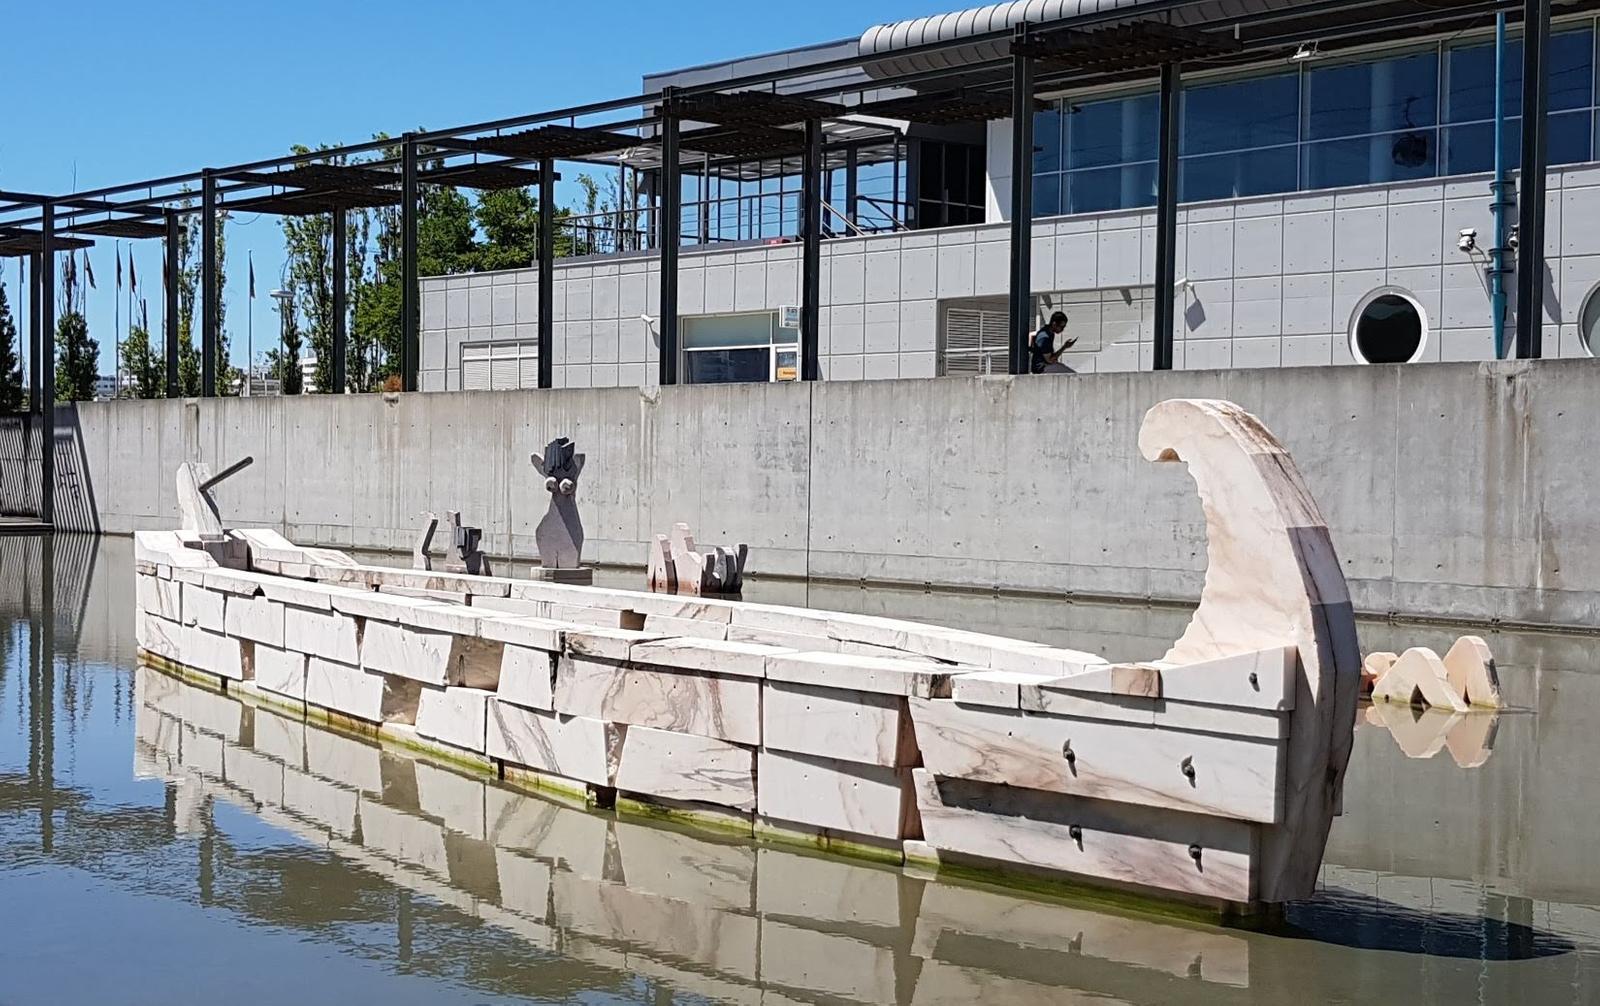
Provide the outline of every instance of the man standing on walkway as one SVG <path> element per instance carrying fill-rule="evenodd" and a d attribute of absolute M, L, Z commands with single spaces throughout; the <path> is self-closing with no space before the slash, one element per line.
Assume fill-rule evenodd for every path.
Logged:
<path fill-rule="evenodd" d="M 1076 343 L 1076 338 L 1065 340 L 1058 349 L 1055 345 L 1055 338 L 1065 332 L 1069 319 L 1063 312 L 1057 311 L 1051 316 L 1050 323 L 1034 334 L 1029 344 L 1030 372 L 1034 374 L 1049 373 L 1075 373 L 1071 368 L 1060 362 L 1060 357 Z"/>

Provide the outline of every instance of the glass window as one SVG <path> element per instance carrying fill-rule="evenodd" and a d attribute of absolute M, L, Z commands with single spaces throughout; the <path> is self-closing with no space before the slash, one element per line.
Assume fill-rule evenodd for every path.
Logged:
<path fill-rule="evenodd" d="M 680 319 L 684 349 L 700 349 L 746 346 L 767 346 L 774 340 L 773 335 L 776 324 L 776 314 L 768 312 L 746 314 L 688 317 Z"/>
<path fill-rule="evenodd" d="M 1303 147 L 1303 188 L 1316 189 L 1429 178 L 1437 174 L 1437 137 L 1434 129 L 1337 140 L 1308 144 Z"/>
<path fill-rule="evenodd" d="M 1155 202 L 1156 166 L 1154 162 L 1073 172 L 1066 175 L 1066 213 L 1096 212 L 1152 206 Z"/>
<path fill-rule="evenodd" d="M 1413 129 L 1436 124 L 1438 97 L 1438 60 L 1436 52 L 1430 51 L 1396 58 L 1318 67 L 1305 72 L 1306 106 L 1305 138 L 1312 140 Z"/>
<path fill-rule="evenodd" d="M 1182 123 L 1180 154 L 1189 155 L 1294 143 L 1298 140 L 1300 107 L 1299 76 L 1297 71 L 1186 88 L 1182 92 L 1180 118 Z"/>
<path fill-rule="evenodd" d="M 1492 40 L 1449 48 L 1447 66 L 1449 77 L 1446 118 L 1450 123 L 1493 119 L 1495 45 Z M 1588 28 L 1552 33 L 1548 55 L 1549 75 L 1549 107 L 1552 112 L 1591 107 L 1594 51 L 1593 32 Z M 1506 116 L 1520 116 L 1522 43 L 1516 39 L 1507 41 L 1505 57 L 1505 82 L 1502 104 Z"/>
<path fill-rule="evenodd" d="M 1059 215 L 1062 211 L 1061 199 L 1062 175 L 1056 173 L 1037 175 L 1033 178 L 1034 193 L 1034 217 L 1043 217 Z"/>
<path fill-rule="evenodd" d="M 1056 103 L 1049 108 L 1039 112 L 1035 116 L 1034 127 L 1035 131 L 1033 169 L 1036 174 L 1059 171 L 1061 166 L 1061 140 L 1063 113 L 1061 103 Z"/>
<path fill-rule="evenodd" d="M 732 383 L 765 383 L 771 379 L 771 349 L 763 347 L 750 349 L 697 350 L 684 353 L 687 381 L 691 384 Z"/>
<path fill-rule="evenodd" d="M 1158 112 L 1158 96 L 1152 93 L 1103 100 L 1066 104 L 1064 111 L 1064 126 L 1066 133 L 1066 168 L 1095 167 L 1155 159 L 1159 135 Z"/>
<path fill-rule="evenodd" d="M 1445 131 L 1445 158 L 1444 173 L 1457 175 L 1493 171 L 1492 120 L 1475 123 L 1448 127 Z M 1591 138 L 1591 116 L 1587 110 L 1550 115 L 1548 120 L 1547 141 L 1547 161 L 1552 165 L 1580 163 L 1590 160 Z M 1508 171 L 1516 170 L 1520 162 L 1521 121 L 1519 117 L 1505 120 L 1503 142 L 1505 165 Z"/>
<path fill-rule="evenodd" d="M 1410 297 L 1394 292 L 1384 292 L 1372 297 L 1364 304 L 1356 318 L 1351 336 L 1355 359 L 1372 364 L 1411 362 L 1421 350 L 1425 334 L 1425 326 L 1419 307 Z"/>
<path fill-rule="evenodd" d="M 1298 179 L 1298 154 L 1295 146 L 1281 146 L 1264 149 L 1183 158 L 1180 163 L 1179 200 L 1198 201 L 1295 191 Z"/>

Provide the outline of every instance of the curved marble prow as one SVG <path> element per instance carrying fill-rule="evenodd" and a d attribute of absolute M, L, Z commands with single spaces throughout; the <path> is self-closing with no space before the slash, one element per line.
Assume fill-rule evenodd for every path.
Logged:
<path fill-rule="evenodd" d="M 1185 461 L 1197 486 L 1206 522 L 1208 566 L 1199 606 L 1165 661 L 1182 665 L 1287 645 L 1298 648 L 1299 665 L 1290 720 L 1282 821 L 1262 832 L 1259 897 L 1268 902 L 1306 895 L 1313 890 L 1332 818 L 1337 811 L 1353 735 L 1361 669 L 1352 605 L 1326 523 L 1287 450 L 1258 419 L 1230 401 L 1177 399 L 1159 403 L 1146 414 L 1139 437 L 1140 452 L 1150 461 Z"/>

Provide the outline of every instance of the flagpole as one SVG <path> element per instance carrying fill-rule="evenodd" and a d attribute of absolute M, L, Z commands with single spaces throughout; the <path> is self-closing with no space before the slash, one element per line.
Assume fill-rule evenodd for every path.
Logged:
<path fill-rule="evenodd" d="M 112 392 L 110 398 L 115 399 L 120 396 L 121 380 L 120 344 L 121 340 L 120 313 L 121 271 L 120 242 L 114 242 L 114 248 L 116 259 L 116 283 L 117 289 L 114 295 L 114 368 Z"/>
<path fill-rule="evenodd" d="M 249 397 L 253 383 L 253 309 L 255 294 L 253 264 L 253 251 L 247 253 L 249 284 L 247 303 L 247 365 L 245 369 L 245 385 L 244 394 Z"/>

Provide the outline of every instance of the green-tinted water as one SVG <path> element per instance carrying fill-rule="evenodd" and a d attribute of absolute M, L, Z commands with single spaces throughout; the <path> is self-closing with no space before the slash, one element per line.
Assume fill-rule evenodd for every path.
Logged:
<path fill-rule="evenodd" d="M 1590 638 L 1492 636 L 1508 697 L 1525 712 L 1453 723 L 1407 717 L 1358 729 L 1344 810 L 1329 844 L 1322 895 L 1291 907 L 1282 932 L 1256 933 L 1191 925 L 943 883 L 889 869 L 708 838 L 556 805 L 135 668 L 131 544 L 121 539 L 58 538 L 48 559 L 40 539 L 6 538 L 0 550 L 0 1003 L 178 1003 L 797 1002 L 987 1003 L 1586 1002 L 1600 1001 L 1600 783 L 1592 769 L 1600 750 L 1600 673 Z M 1184 612 L 798 585 L 758 585 L 752 597 L 934 619 L 1133 657 L 1155 653 L 1183 627 Z M 1365 650 L 1449 644 L 1450 633 L 1364 624 Z"/>

